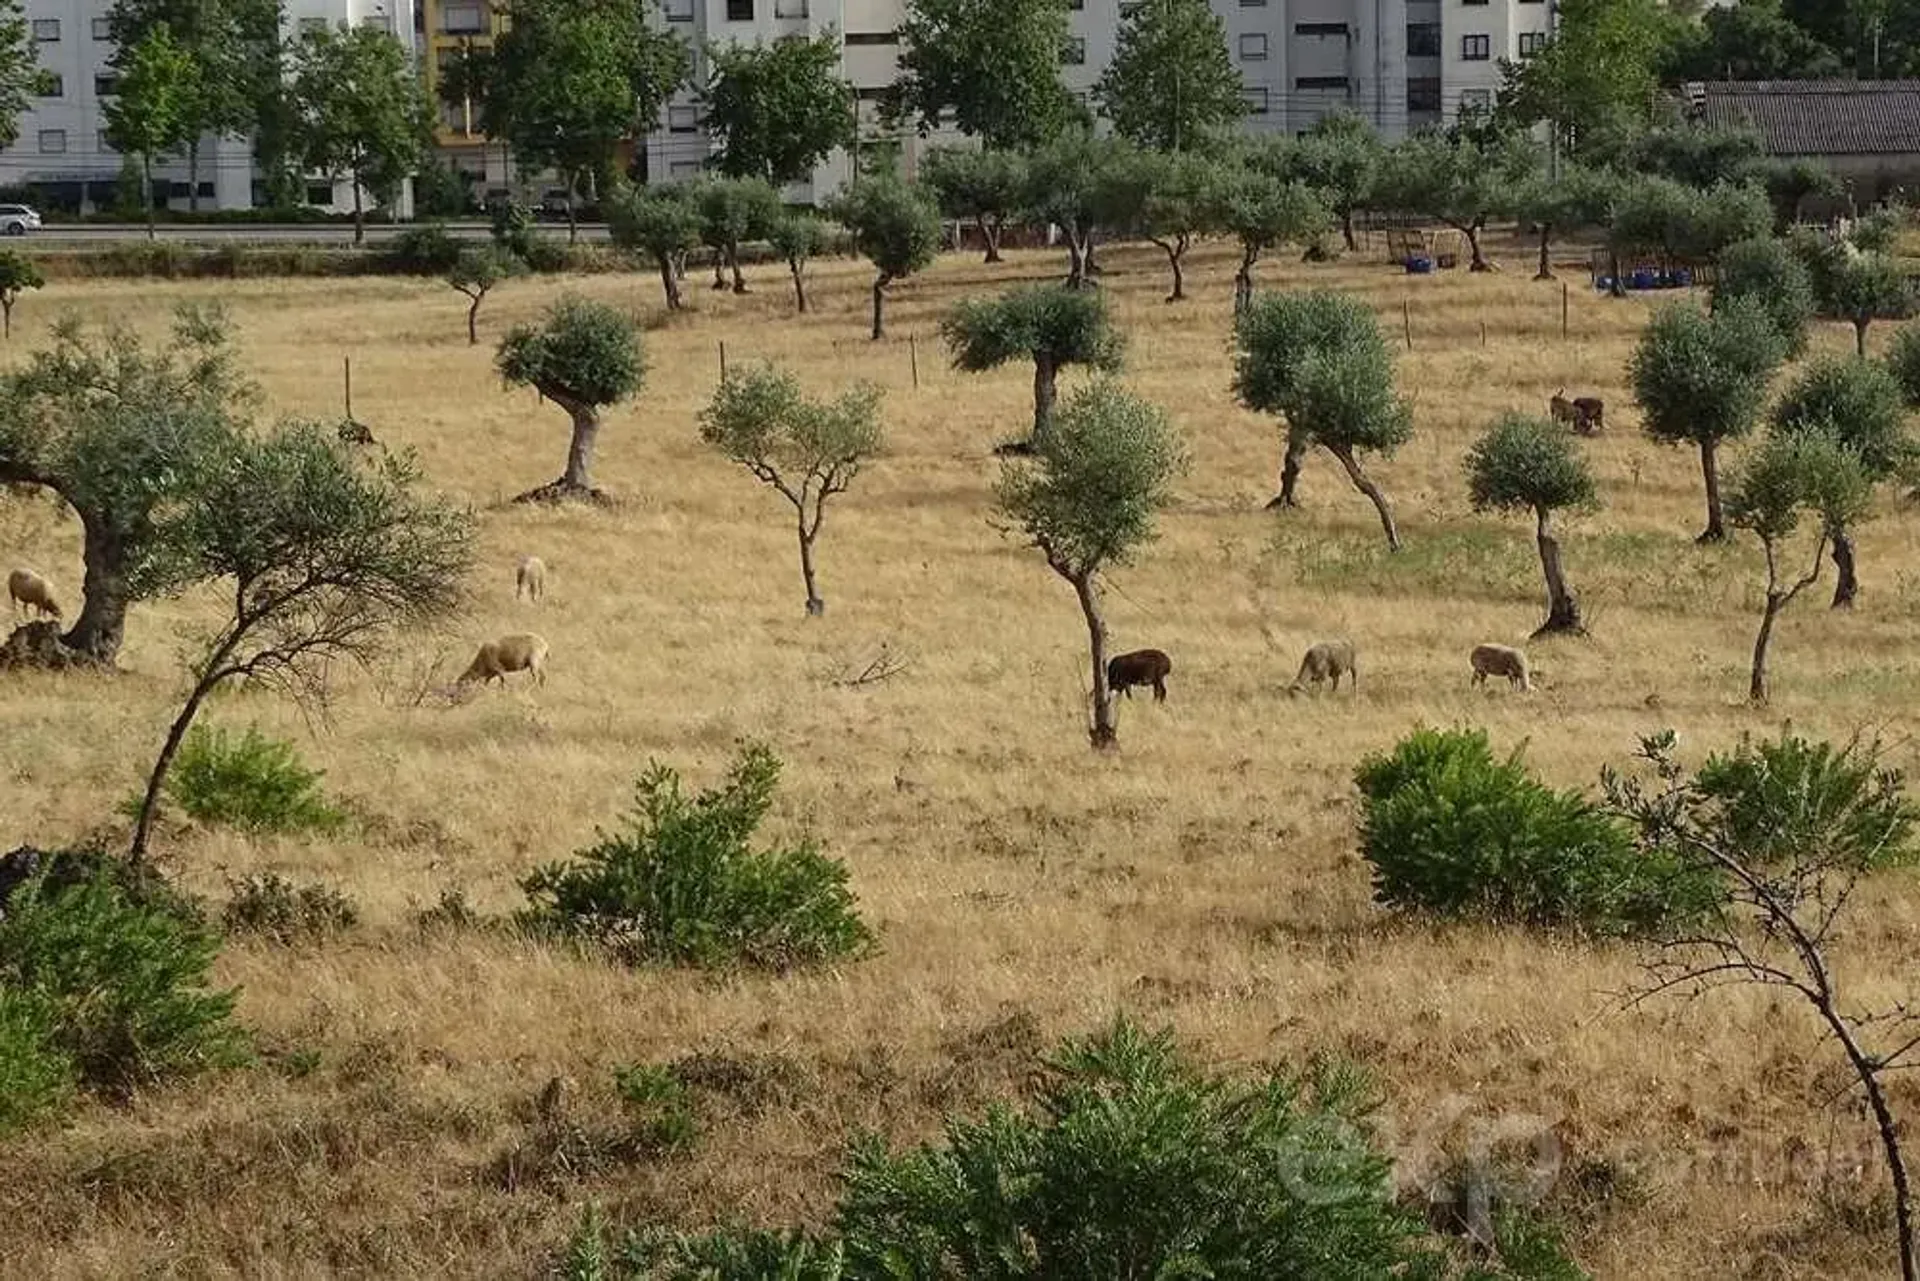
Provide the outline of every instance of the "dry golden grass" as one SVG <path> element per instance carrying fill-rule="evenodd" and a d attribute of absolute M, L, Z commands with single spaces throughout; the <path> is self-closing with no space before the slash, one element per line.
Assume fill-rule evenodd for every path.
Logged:
<path fill-rule="evenodd" d="M 971 378 L 946 370 L 934 334 L 955 297 L 1054 272 L 1053 256 L 1021 254 L 999 269 L 953 258 L 894 292 L 889 343 L 864 341 L 865 267 L 823 263 L 811 318 L 791 320 L 784 276 L 763 268 L 749 298 L 694 292 L 698 313 L 649 332 L 649 386 L 604 428 L 597 479 L 627 501 L 615 512 L 530 510 L 500 501 L 559 472 L 565 416 L 497 383 L 487 345 L 466 345 L 459 297 L 434 281 L 70 285 L 28 303 L 15 352 L 39 340 L 58 305 L 156 327 L 179 297 L 221 297 L 276 413 L 338 415 L 341 354 L 354 357 L 356 413 L 388 444 L 416 448 L 433 483 L 483 509 L 484 553 L 473 616 L 345 690 L 324 727 L 267 697 L 224 696 L 206 719 L 291 736 L 363 818 L 339 839 L 250 841 L 222 831 L 168 830 L 162 856 L 196 890 L 256 869 L 336 883 L 362 904 L 365 927 L 317 951 L 234 944 L 219 965 L 268 1054 L 262 1067 L 81 1114 L 0 1154 L 0 1254 L 7 1276 L 531 1275 L 593 1196 L 623 1219 L 788 1221 L 828 1207 L 843 1138 L 857 1126 L 920 1139 L 946 1110 L 1016 1090 L 1036 1050 L 1124 1008 L 1173 1025 L 1221 1065 L 1354 1053 L 1376 1068 L 1409 1159 L 1462 1146 L 1468 1122 L 1524 1113 L 1551 1122 L 1588 1184 L 1577 1250 L 1599 1277 L 1884 1276 L 1889 1235 L 1857 1224 L 1877 1190 L 1865 1125 L 1822 1106 L 1833 1068 L 1798 1009 L 1748 994 L 1622 1013 L 1614 996 L 1637 974 L 1629 951 L 1393 923 L 1374 908 L 1353 837 L 1352 765 L 1418 724 L 1482 723 L 1556 783 L 1587 785 L 1650 728 L 1676 726 L 1692 759 L 1745 733 L 1885 731 L 1911 766 L 1920 525 L 1893 504 L 1861 536 L 1862 608 L 1841 618 L 1809 596 L 1784 619 L 1770 711 L 1742 704 L 1759 577 L 1752 549 L 1695 550 L 1702 505 L 1695 461 L 1642 438 L 1623 385 L 1625 356 L 1648 308 L 1574 292 L 1570 339 L 1559 335 L 1559 289 L 1528 282 L 1517 246 L 1507 276 L 1404 278 L 1373 264 L 1263 266 L 1263 285 L 1352 288 L 1415 333 L 1400 383 L 1416 400 L 1416 440 L 1375 472 L 1397 505 L 1410 550 L 1389 562 L 1370 508 L 1322 457 L 1309 464 L 1298 514 L 1263 513 L 1278 461 L 1275 425 L 1235 407 L 1229 387 L 1228 261 L 1205 256 L 1186 307 L 1168 309 L 1156 253 L 1110 250 L 1108 287 L 1131 338 L 1129 383 L 1172 409 L 1196 460 L 1158 542 L 1114 581 L 1114 642 L 1172 653 L 1171 701 L 1122 703 L 1120 754 L 1092 755 L 1084 734 L 1085 635 L 1069 590 L 989 523 L 992 447 L 1030 414 L 1026 372 Z M 457 885 L 488 911 L 517 905 L 516 877 L 577 848 L 619 815 L 650 756 L 709 782 L 743 735 L 768 739 L 788 763 L 777 826 L 815 830 L 846 861 L 883 946 L 873 959 L 787 979 L 629 973 L 486 934 L 419 935 L 409 913 Z M 0 691 L 0 848 L 81 834 L 142 778 L 183 684 L 179 655 L 216 606 L 199 596 L 137 608 L 120 678 L 12 676 Z M 1466 652 L 1476 641 L 1522 641 L 1543 611 L 1528 526 L 1469 514 L 1459 466 L 1469 441 L 1501 410 L 1539 410 L 1559 386 L 1609 399 L 1609 434 L 1588 445 L 1607 506 L 1563 535 L 1594 637 L 1533 647 L 1544 687 L 1529 699 L 1469 688 Z M 864 377 L 885 385 L 889 451 L 830 512 L 820 554 L 828 616 L 807 620 L 784 505 L 698 442 L 693 418 L 716 382 L 719 342 L 731 360 L 779 358 L 821 391 Z M 610 1111 L 611 1068 L 699 1052 L 775 1065 L 771 1102 L 721 1104 L 693 1158 L 501 1185 L 498 1161 L 530 1138 L 534 1096 L 554 1073 L 580 1082 L 583 1109 Z M 548 685 L 420 709 L 390 696 L 437 656 L 455 671 L 479 640 L 528 626 L 553 642 Z M 1920 897 L 1895 880 L 1862 906 L 1847 978 L 1866 989 L 1897 988 L 1920 928 Z M 78 587 L 77 529 L 47 504 L 0 500 L 0 555 Z M 482 312 L 490 336 L 566 288 L 657 311 L 657 282 L 645 276 L 509 285 Z M 1360 696 L 1289 701 L 1281 692 L 1307 644 L 1338 633 L 1361 647 Z M 912 659 L 902 676 L 852 691 L 824 679 L 887 641 Z M 526 551 L 550 565 L 550 596 L 538 610 L 513 603 L 513 562 Z"/>

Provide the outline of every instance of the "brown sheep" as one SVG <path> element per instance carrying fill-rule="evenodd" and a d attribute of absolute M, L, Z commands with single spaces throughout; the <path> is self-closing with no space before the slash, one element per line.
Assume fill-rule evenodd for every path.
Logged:
<path fill-rule="evenodd" d="M 1171 661 L 1164 652 L 1148 649 L 1119 655 L 1110 660 L 1107 666 L 1107 678 L 1110 691 L 1130 697 L 1130 689 L 1135 686 L 1152 686 L 1156 702 L 1164 702 L 1166 698 L 1165 678 L 1171 673 Z"/>
<path fill-rule="evenodd" d="M 524 595 L 530 602 L 544 598 L 546 572 L 545 562 L 537 556 L 527 555 L 520 560 L 517 567 L 515 592 L 517 601 Z"/>
<path fill-rule="evenodd" d="M 1316 643 L 1306 652 L 1294 682 L 1288 688 L 1289 694 L 1298 694 L 1304 691 L 1310 682 L 1314 687 L 1330 679 L 1334 693 L 1338 691 L 1342 676 L 1348 677 L 1350 690 L 1357 693 L 1357 655 L 1355 647 L 1350 640 L 1343 638 L 1338 640 Z"/>
<path fill-rule="evenodd" d="M 507 674 L 523 671 L 531 673 L 532 683 L 545 684 L 544 670 L 549 647 L 545 639 L 533 633 L 516 633 L 482 644 L 469 667 L 456 679 L 456 686 L 475 681 L 489 683 L 497 678 L 504 685 Z"/>
<path fill-rule="evenodd" d="M 1580 397 L 1573 400 L 1572 405 L 1574 416 L 1572 420 L 1573 431 L 1583 435 L 1599 435 L 1604 429 L 1604 403 L 1599 397 Z"/>
<path fill-rule="evenodd" d="M 1577 414 L 1575 402 L 1566 399 L 1564 387 L 1550 398 L 1550 414 L 1555 423 L 1572 426 L 1576 424 Z"/>
<path fill-rule="evenodd" d="M 62 619 L 62 611 L 47 580 L 32 570 L 22 568 L 13 570 L 8 577 L 8 588 L 11 601 L 16 611 L 31 607 L 38 616 Z"/>
<path fill-rule="evenodd" d="M 1488 676 L 1503 676 L 1524 692 L 1532 689 L 1530 666 L 1525 653 L 1517 648 L 1493 643 L 1475 645 L 1470 655 L 1470 662 L 1474 673 L 1472 682 L 1475 686 L 1484 684 Z"/>

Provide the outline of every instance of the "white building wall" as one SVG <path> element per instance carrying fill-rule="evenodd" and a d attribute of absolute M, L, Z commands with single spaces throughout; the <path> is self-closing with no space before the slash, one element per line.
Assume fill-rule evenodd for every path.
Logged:
<path fill-rule="evenodd" d="M 1443 116 L 1452 121 L 1463 109 L 1492 107 L 1501 84 L 1500 60 L 1519 61 L 1532 54 L 1552 29 L 1554 7 L 1550 0 L 1442 0 L 1443 42 L 1442 46 Z"/>

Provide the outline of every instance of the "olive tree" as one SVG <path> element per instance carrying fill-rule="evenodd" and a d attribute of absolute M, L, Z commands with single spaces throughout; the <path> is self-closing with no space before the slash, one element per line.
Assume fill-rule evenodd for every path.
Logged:
<path fill-rule="evenodd" d="M 470 345 L 477 344 L 477 314 L 486 296 L 499 284 L 521 272 L 520 260 L 513 255 L 489 246 L 463 248 L 447 276 L 448 285 L 469 299 L 466 318 Z"/>
<path fill-rule="evenodd" d="M 793 213 L 779 217 L 768 230 L 769 243 L 788 265 L 794 287 L 797 313 L 806 314 L 809 308 L 806 286 L 806 272 L 810 261 L 825 245 L 825 227 L 818 218 L 806 213 Z"/>
<path fill-rule="evenodd" d="M 237 373 L 225 315 L 216 309 L 181 307 L 169 341 L 152 347 L 130 328 L 114 325 L 92 332 L 71 316 L 55 324 L 53 343 L 0 383 L 0 482 L 40 486 L 62 497 L 80 520 L 85 577 L 83 609 L 55 646 L 37 646 L 37 661 L 113 664 L 122 645 L 130 604 L 171 594 L 196 580 L 198 570 L 185 550 L 180 515 L 206 459 L 224 455 L 257 393 Z"/>
<path fill-rule="evenodd" d="M 984 372 L 1015 360 L 1031 358 L 1034 365 L 1034 415 L 1030 440 L 1005 448 L 1004 452 L 1032 452 L 1049 430 L 1056 398 L 1058 374 L 1064 367 L 1077 364 L 1108 372 L 1120 369 L 1124 344 L 1100 295 L 1054 284 L 1015 289 L 996 299 L 967 299 L 958 304 L 942 322 L 942 331 L 952 351 L 954 367 L 967 372 Z"/>
<path fill-rule="evenodd" d="M 1255 265 L 1263 252 L 1285 244 L 1310 241 L 1331 227 L 1331 215 L 1314 190 L 1298 180 L 1287 180 L 1250 162 L 1221 177 L 1214 191 L 1213 223 L 1238 239 L 1242 255 L 1235 276 L 1235 316 L 1245 312 L 1253 297 Z"/>
<path fill-rule="evenodd" d="M 1280 496 L 1268 506 L 1293 506 L 1293 486 L 1306 451 L 1318 444 L 1341 463 L 1353 484 L 1376 507 L 1390 548 L 1398 550 L 1401 541 L 1385 495 L 1359 465 L 1359 452 L 1390 454 L 1412 436 L 1410 409 L 1394 392 L 1392 356 L 1371 310 L 1353 296 L 1327 291 L 1271 295 L 1254 302 L 1236 321 L 1235 393 L 1248 408 L 1283 416 L 1288 426 Z"/>
<path fill-rule="evenodd" d="M 1911 409 L 1920 408 L 1920 326 L 1904 325 L 1895 331 L 1886 355 L 1886 363 L 1901 389 L 1905 404 Z"/>
<path fill-rule="evenodd" d="M 1750 298 L 1764 310 L 1784 338 L 1786 355 L 1797 358 L 1805 349 L 1808 329 L 1816 309 L 1812 280 L 1804 264 L 1783 241 L 1768 237 L 1746 239 L 1726 246 L 1718 255 L 1711 305 L 1718 311 L 1735 298 Z"/>
<path fill-rule="evenodd" d="M 496 354 L 496 365 L 508 386 L 531 386 L 570 415 L 572 433 L 565 471 L 558 480 L 519 495 L 515 501 L 556 501 L 573 497 L 605 501 L 606 495 L 591 484 L 590 471 L 602 410 L 635 394 L 643 384 L 646 367 L 637 327 L 631 317 L 608 305 L 568 296 L 551 305 L 540 324 L 516 326 L 502 341 Z"/>
<path fill-rule="evenodd" d="M 1770 377 L 1785 356 L 1785 340 L 1770 315 L 1749 297 L 1726 301 L 1710 315 L 1680 303 L 1656 312 L 1629 359 L 1629 376 L 1648 436 L 1665 445 L 1691 444 L 1698 448 L 1706 494 L 1707 522 L 1698 542 L 1718 542 L 1726 537 L 1716 456 L 1722 443 L 1748 434 L 1760 415 Z"/>
<path fill-rule="evenodd" d="M 879 388 L 862 384 L 831 403 L 807 398 L 793 373 L 766 365 L 728 372 L 700 417 L 701 435 L 707 443 L 783 496 L 795 509 L 801 568 L 807 593 L 806 613 L 817 618 L 825 612 L 825 602 L 818 592 L 814 551 L 828 499 L 847 490 L 867 460 L 881 450 L 882 432 L 878 419 Z"/>
<path fill-rule="evenodd" d="M 940 245 L 940 223 L 938 210 L 922 191 L 887 174 L 860 179 L 832 204 L 829 214 L 852 232 L 857 249 L 873 263 L 878 273 L 872 288 L 872 340 L 884 338 L 884 302 L 887 285 L 932 265 Z"/>
<path fill-rule="evenodd" d="M 1381 164 L 1373 202 L 1377 207 L 1435 218 L 1460 231 L 1469 244 L 1471 271 L 1480 272 L 1494 270 L 1484 255 L 1481 237 L 1489 219 L 1516 211 L 1528 179 L 1537 168 L 1535 152 L 1529 140 L 1519 135 L 1460 129 L 1449 135 L 1433 132 L 1418 133 L 1388 149 Z"/>
<path fill-rule="evenodd" d="M 1169 156 L 1158 166 L 1140 211 L 1141 230 L 1147 239 L 1166 254 L 1172 277 L 1172 290 L 1165 301 L 1171 303 L 1185 300 L 1184 259 L 1195 240 L 1215 229 L 1218 202 L 1214 188 L 1216 163 L 1211 157 L 1185 152 Z"/>
<path fill-rule="evenodd" d="M 1558 175 L 1536 174 L 1522 188 L 1517 204 L 1521 219 L 1534 225 L 1538 239 L 1538 263 L 1535 280 L 1552 280 L 1552 242 L 1554 235 L 1605 223 L 1618 178 L 1614 174 L 1577 165 L 1567 165 Z"/>
<path fill-rule="evenodd" d="M 919 178 L 934 194 L 942 214 L 948 218 L 973 220 L 981 234 L 987 264 L 1002 262 L 1001 243 L 1005 228 L 1018 213 L 1026 182 L 1025 157 L 1018 152 L 982 147 L 941 146 L 930 149 L 920 161 Z"/>
<path fill-rule="evenodd" d="M 10 339 L 12 310 L 25 290 L 44 288 L 44 276 L 32 259 L 16 251 L 0 249 L 0 335 Z"/>
<path fill-rule="evenodd" d="M 1914 459 L 1914 445 L 1906 430 L 1906 409 L 1900 384 L 1888 367 L 1861 357 L 1842 359 L 1827 357 L 1812 363 L 1793 380 L 1771 412 L 1771 424 L 1776 433 L 1825 432 L 1855 455 L 1870 485 L 1902 473 Z M 1852 531 L 1844 524 L 1828 529 L 1837 579 L 1832 607 L 1851 607 L 1859 592 Z"/>
<path fill-rule="evenodd" d="M 325 697 L 329 666 L 342 658 L 365 663 L 383 655 L 393 629 L 439 622 L 459 607 L 472 558 L 474 525 L 470 513 L 422 493 L 420 472 L 410 458 L 388 455 L 370 464 L 351 458 L 329 431 L 296 423 L 259 438 L 242 439 L 231 455 L 202 471 L 185 519 L 188 543 L 202 577 L 227 586 L 228 612 L 192 667 L 193 684 L 152 768 L 138 814 L 129 856 L 144 859 L 168 771 L 202 704 L 220 685 L 235 679 L 284 688 L 299 697 Z"/>
<path fill-rule="evenodd" d="M 1051 569 L 1073 587 L 1088 629 L 1093 680 L 1090 737 L 1095 749 L 1111 748 L 1117 743 L 1112 694 L 1107 682 L 1107 635 L 1097 580 L 1109 567 L 1126 564 L 1155 534 L 1155 516 L 1170 503 L 1172 483 L 1187 465 L 1184 450 L 1166 412 L 1104 379 L 1068 399 L 1060 407 L 1051 430 L 1030 458 L 1006 462 L 997 493 L 997 507 L 1042 553 Z"/>
<path fill-rule="evenodd" d="M 778 191 L 768 182 L 760 178 L 722 178 L 702 181 L 695 186 L 691 199 L 699 218 L 701 241 L 714 251 L 714 290 L 728 288 L 727 272 L 731 272 L 731 289 L 734 294 L 748 293 L 740 260 L 741 244 L 766 236 L 783 212 Z"/>
<path fill-rule="evenodd" d="M 686 254 L 701 242 L 701 217 L 680 186 L 624 189 L 607 203 L 608 232 L 614 244 L 629 250 L 644 253 L 652 258 L 660 274 L 668 311 L 679 311 L 684 305 L 680 282 L 680 268 Z"/>
<path fill-rule="evenodd" d="M 1752 531 L 1763 545 L 1767 575 L 1761 624 L 1754 644 L 1748 698 L 1762 705 L 1768 701 L 1767 660 L 1774 627 L 1781 611 L 1819 578 L 1832 530 L 1848 528 L 1865 514 L 1871 484 L 1858 456 L 1824 430 L 1770 434 L 1735 478 L 1727 502 L 1728 518 L 1735 527 Z M 1818 531 L 1806 573 L 1796 577 L 1781 563 L 1791 550 L 1790 542 L 1806 513 L 1816 518 Z"/>
<path fill-rule="evenodd" d="M 1596 485 L 1585 461 L 1565 432 L 1552 422 L 1525 415 L 1510 414 L 1500 419 L 1470 450 L 1466 462 L 1470 500 L 1475 510 L 1528 511 L 1535 516 L 1537 545 L 1547 589 L 1548 616 L 1533 636 L 1584 632 L 1577 598 L 1564 580 L 1559 543 L 1550 525 L 1553 512 L 1597 507 Z"/>
<path fill-rule="evenodd" d="M 1354 234 L 1354 213 L 1371 199 L 1386 151 L 1371 123 L 1355 111 L 1341 107 L 1322 116 L 1297 139 L 1290 157 L 1289 172 L 1312 188 L 1339 221 L 1346 250 L 1351 252 L 1359 248 Z"/>
<path fill-rule="evenodd" d="M 1889 256 L 1878 251 L 1839 255 L 1824 274 L 1822 309 L 1828 315 L 1847 321 L 1854 327 L 1857 354 L 1865 356 L 1869 328 L 1875 319 L 1902 319 L 1911 313 L 1914 286 Z"/>

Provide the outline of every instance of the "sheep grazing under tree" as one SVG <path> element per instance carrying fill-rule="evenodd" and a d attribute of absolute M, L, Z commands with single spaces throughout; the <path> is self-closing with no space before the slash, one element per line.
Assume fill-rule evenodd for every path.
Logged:
<path fill-rule="evenodd" d="M 1475 646 L 1470 654 L 1474 685 L 1483 685 L 1489 676 L 1507 677 L 1510 684 L 1524 691 L 1532 690 L 1531 671 L 1527 656 L 1520 649 L 1500 644 L 1484 643 Z"/>
<path fill-rule="evenodd" d="M 540 557 L 528 554 L 519 561 L 516 571 L 515 598 L 520 601 L 523 597 L 529 601 L 537 601 L 545 597 L 546 565 Z"/>
<path fill-rule="evenodd" d="M 1352 640 L 1341 639 L 1316 643 L 1306 652 L 1294 681 L 1287 689 L 1290 694 L 1296 695 L 1305 691 L 1310 684 L 1316 688 L 1324 682 L 1331 682 L 1332 690 L 1338 692 L 1342 676 L 1348 678 L 1350 691 L 1357 693 L 1358 670 L 1356 649 Z"/>
<path fill-rule="evenodd" d="M 1166 701 L 1165 679 L 1171 672 L 1171 659 L 1161 650 L 1147 649 L 1116 656 L 1107 664 L 1107 681 L 1112 694 L 1130 696 L 1131 687 L 1152 687 L 1156 703 Z"/>
<path fill-rule="evenodd" d="M 16 612 L 30 608 L 39 616 L 58 620 L 62 618 L 62 611 L 47 580 L 31 569 L 20 568 L 11 571 L 8 577 L 8 589 L 10 600 Z"/>
<path fill-rule="evenodd" d="M 507 675 L 524 671 L 530 673 L 532 684 L 544 684 L 546 660 L 549 652 L 548 642 L 541 636 L 531 633 L 514 633 L 482 644 L 468 668 L 455 681 L 456 688 L 476 681 L 485 684 L 497 679 L 504 685 Z"/>

